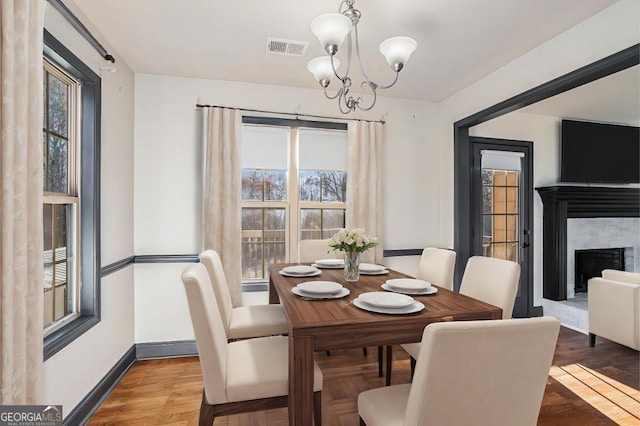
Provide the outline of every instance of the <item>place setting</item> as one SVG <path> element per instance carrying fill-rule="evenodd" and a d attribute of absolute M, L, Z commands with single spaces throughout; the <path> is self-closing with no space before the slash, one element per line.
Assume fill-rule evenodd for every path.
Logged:
<path fill-rule="evenodd" d="M 359 273 L 363 275 L 382 275 L 389 274 L 389 270 L 387 270 L 385 266 L 381 265 L 374 264 L 368 263 L 359 263 Z"/>
<path fill-rule="evenodd" d="M 363 310 L 377 313 L 390 314 L 409 314 L 419 312 L 425 308 L 424 304 L 415 300 L 411 296 L 397 293 L 377 291 L 378 292 L 371 292 L 363 293 L 353 300 L 353 305 Z"/>
<path fill-rule="evenodd" d="M 312 277 L 320 275 L 322 271 L 315 266 L 301 265 L 291 265 L 293 266 L 288 266 L 278 271 L 278 273 L 284 276 L 291 277 Z"/>
<path fill-rule="evenodd" d="M 340 269 L 344 268 L 344 260 L 336 258 L 330 258 L 326 259 L 320 259 L 315 261 L 311 266 L 318 268 L 325 269 Z"/>
<path fill-rule="evenodd" d="M 395 279 L 391 279 L 382 284 L 382 288 L 390 292 L 398 293 L 408 295 L 428 295 L 438 293 L 438 288 L 423 280 L 411 278 L 397 278 Z"/>
<path fill-rule="evenodd" d="M 339 283 L 331 281 L 308 281 L 301 283 L 291 289 L 292 293 L 306 300 L 340 299 L 350 294 L 350 290 L 346 288 Z"/>

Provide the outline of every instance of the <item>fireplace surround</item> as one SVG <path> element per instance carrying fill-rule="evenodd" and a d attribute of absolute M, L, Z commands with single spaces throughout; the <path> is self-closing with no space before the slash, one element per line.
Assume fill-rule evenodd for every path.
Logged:
<path fill-rule="evenodd" d="M 606 217 L 611 218 L 640 217 L 640 188 L 563 186 L 536 187 L 543 203 L 543 298 L 558 301 L 567 300 L 567 218 L 589 218 Z"/>

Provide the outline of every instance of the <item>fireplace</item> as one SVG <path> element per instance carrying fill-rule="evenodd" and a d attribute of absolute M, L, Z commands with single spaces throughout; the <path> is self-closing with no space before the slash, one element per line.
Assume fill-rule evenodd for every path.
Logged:
<path fill-rule="evenodd" d="M 575 293 L 584 292 L 588 292 L 588 280 L 594 277 L 601 277 L 601 270 L 608 269 L 625 270 L 624 259 L 624 248 L 612 248 L 608 249 L 597 249 L 575 250 L 575 270 L 574 289 Z"/>
<path fill-rule="evenodd" d="M 543 297 L 550 300 L 561 301 L 573 296 L 573 282 L 569 288 L 567 276 L 574 274 L 574 267 L 567 267 L 568 257 L 574 258 L 574 250 L 592 248 L 607 247 L 603 244 L 584 246 L 574 246 L 568 250 L 567 231 L 567 225 L 568 219 L 581 219 L 576 222 L 590 221 L 596 218 L 640 218 L 640 188 L 618 187 L 604 187 L 552 186 L 535 188 L 543 201 Z M 634 247 L 630 252 L 636 251 L 636 260 L 625 266 L 638 265 L 638 254 L 637 232 L 630 237 L 634 239 L 634 244 L 619 243 L 608 247 Z"/>

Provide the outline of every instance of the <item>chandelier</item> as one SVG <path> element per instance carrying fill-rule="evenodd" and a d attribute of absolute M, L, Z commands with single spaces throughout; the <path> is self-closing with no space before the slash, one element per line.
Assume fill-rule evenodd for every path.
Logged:
<path fill-rule="evenodd" d="M 361 17 L 361 12 L 353 7 L 355 0 L 345 0 L 340 3 L 338 13 L 329 13 L 318 16 L 310 23 L 311 30 L 328 54 L 311 60 L 307 65 L 307 69 L 312 73 L 323 88 L 325 96 L 329 99 L 338 99 L 340 111 L 345 114 L 358 109 L 365 111 L 371 110 L 376 102 L 376 89 L 386 89 L 391 87 L 397 82 L 399 73 L 417 46 L 417 42 L 411 38 L 402 36 L 392 37 L 380 43 L 379 49 L 395 73 L 395 77 L 389 85 L 379 85 L 368 78 L 361 62 L 358 35 L 358 24 Z M 361 72 L 365 79 L 361 84 L 361 88 L 367 88 L 372 94 L 372 99 L 370 105 L 364 105 L 361 97 L 354 98 L 349 93 L 352 82 L 349 73 L 351 65 L 353 44 L 352 39 L 352 32 L 355 39 L 355 49 Z M 336 56 L 339 48 L 348 34 L 348 45 L 347 66 L 344 75 L 340 76 L 337 71 L 341 63 Z M 342 86 L 335 95 L 329 95 L 327 88 L 334 76 L 341 82 Z"/>

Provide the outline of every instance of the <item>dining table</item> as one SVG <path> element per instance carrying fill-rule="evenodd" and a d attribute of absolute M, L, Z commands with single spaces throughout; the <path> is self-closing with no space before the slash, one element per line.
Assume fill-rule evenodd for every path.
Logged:
<path fill-rule="evenodd" d="M 276 263 L 269 266 L 269 304 L 281 303 L 287 320 L 289 345 L 289 378 L 288 409 L 290 425 L 313 425 L 313 388 L 314 352 L 337 349 L 381 346 L 420 342 L 425 328 L 430 323 L 446 321 L 502 319 L 502 309 L 476 299 L 436 286 L 438 292 L 428 295 L 411 295 L 416 300 L 425 305 L 423 310 L 409 314 L 384 314 L 364 310 L 354 305 L 354 300 L 363 293 L 384 291 L 381 286 L 389 279 L 412 278 L 406 274 L 387 268 L 388 273 L 376 275 L 361 275 L 357 281 L 345 281 L 343 269 L 321 269 L 321 274 L 311 277 L 295 277 L 282 275 L 281 270 L 286 267 L 300 264 Z M 341 298 L 316 300 L 298 296 L 291 291 L 297 285 L 308 281 L 326 281 L 337 282 L 349 290 L 350 294 Z"/>

